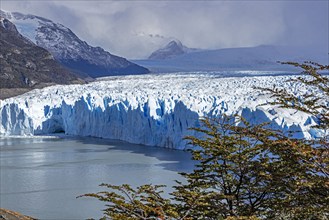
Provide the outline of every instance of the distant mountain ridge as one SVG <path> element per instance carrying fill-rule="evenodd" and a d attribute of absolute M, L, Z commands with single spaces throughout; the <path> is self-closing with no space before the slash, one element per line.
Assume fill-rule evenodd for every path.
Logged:
<path fill-rule="evenodd" d="M 20 34 L 13 23 L 6 19 L 0 16 L 0 62 L 1 66 L 0 71 L 0 89 L 25 89 L 25 91 L 35 88 L 39 88 L 53 84 L 68 84 L 76 82 L 83 82 L 78 77 L 67 69 L 61 66 L 47 50 L 38 46 Z M 4 97 L 1 90 L 0 98 Z"/>
<path fill-rule="evenodd" d="M 146 67 L 155 72 L 205 71 L 231 71 L 250 70 L 273 71 L 288 71 L 292 70 L 297 71 L 296 69 L 286 65 L 279 64 L 278 61 L 291 61 L 296 62 L 313 61 L 328 65 L 329 60 L 328 53 L 328 48 L 322 47 L 302 46 L 304 47 L 288 46 L 260 45 L 262 46 L 250 47 L 230 48 L 210 50 L 198 50 L 169 57 L 165 59 L 157 59 L 135 60 L 133 62 Z"/>
<path fill-rule="evenodd" d="M 148 59 L 155 60 L 167 59 L 172 58 L 176 56 L 188 53 L 197 51 L 197 49 L 195 49 L 189 48 L 185 46 L 178 40 L 172 40 L 165 46 L 153 52 L 148 58 Z"/>
<path fill-rule="evenodd" d="M 0 11 L 0 15 L 6 18 L 15 24 L 22 35 L 28 38 L 39 46 L 46 49 L 60 62 L 67 67 L 79 73 L 83 76 L 98 77 L 113 75 L 142 74 L 149 73 L 149 70 L 143 67 L 133 63 L 121 57 L 113 55 L 106 51 L 100 47 L 92 47 L 86 42 L 80 39 L 68 28 L 61 24 L 57 23 L 45 18 L 33 15 L 27 15 L 17 12 L 8 12 Z"/>

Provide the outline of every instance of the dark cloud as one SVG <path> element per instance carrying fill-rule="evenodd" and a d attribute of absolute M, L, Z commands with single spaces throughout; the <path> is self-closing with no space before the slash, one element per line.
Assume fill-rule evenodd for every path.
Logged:
<path fill-rule="evenodd" d="M 80 37 L 93 45 L 99 45 L 113 53 L 131 58 L 139 58 L 146 57 L 154 50 L 163 45 L 171 39 L 175 38 L 180 40 L 189 47 L 210 49 L 230 47 L 253 46 L 264 44 L 277 44 L 288 45 L 317 44 L 325 46 L 328 44 L 328 1 L 300 1 L 293 1 L 2 1 L 2 6 L 5 10 L 36 14 L 64 24 L 72 29 Z"/>

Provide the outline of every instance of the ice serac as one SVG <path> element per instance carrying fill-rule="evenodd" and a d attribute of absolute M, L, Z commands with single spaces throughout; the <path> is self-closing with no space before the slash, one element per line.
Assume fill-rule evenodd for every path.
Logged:
<path fill-rule="evenodd" d="M 297 131 L 296 136 L 310 138 L 320 135 L 319 131 L 310 127 L 315 123 L 313 118 L 306 114 L 287 110 L 268 105 L 259 106 L 259 104 L 268 101 L 269 97 L 256 90 L 252 89 L 253 85 L 264 87 L 272 86 L 271 82 L 277 86 L 286 88 L 293 92 L 301 91 L 305 89 L 302 85 L 286 81 L 289 76 L 281 76 L 226 78 L 220 78 L 216 76 L 195 74 L 184 75 L 174 74 L 166 75 L 152 75 L 112 77 L 96 82 L 85 85 L 53 86 L 39 90 L 35 90 L 21 96 L 4 100 L 0 104 L 1 119 L 0 136 L 15 135 L 45 134 L 63 132 L 70 135 L 89 136 L 124 140 L 133 143 L 179 149 L 184 149 L 189 147 L 183 137 L 197 134 L 187 128 L 200 127 L 199 118 L 204 116 L 219 117 L 224 114 L 238 113 L 252 123 L 270 122 L 271 127 L 285 131 Z"/>
<path fill-rule="evenodd" d="M 136 108 L 128 102 L 121 102 L 114 105 L 108 105 L 103 109 L 98 106 L 91 106 L 88 100 L 91 97 L 83 97 L 72 105 L 68 105 L 64 102 L 62 106 L 63 129 L 68 134 L 74 135 L 99 137 L 124 140 L 132 143 L 166 147 L 171 148 L 183 148 L 185 145 L 182 137 L 188 134 L 187 130 L 188 126 L 196 126 L 198 118 L 198 114 L 188 110 L 181 101 L 176 103 L 174 109 L 168 111 L 162 112 L 161 105 L 167 105 L 164 101 L 155 100 L 151 98 L 146 102 L 140 105 Z M 156 105 L 150 106 L 151 101 Z M 152 111 L 155 111 L 155 116 Z"/>
<path fill-rule="evenodd" d="M 17 104 L 11 103 L 10 104 L 6 104 L 2 106 L 1 105 L 0 111 L 1 115 L 0 116 L 1 121 L 0 132 L 1 135 L 33 135 L 33 126 L 32 119 L 26 115 L 23 109 L 19 108 Z"/>

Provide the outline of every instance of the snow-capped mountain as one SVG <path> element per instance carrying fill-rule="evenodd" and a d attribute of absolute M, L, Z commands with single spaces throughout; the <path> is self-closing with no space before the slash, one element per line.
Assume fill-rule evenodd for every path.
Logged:
<path fill-rule="evenodd" d="M 52 21 L 48 19 L 33 15 L 27 15 L 16 12 L 8 12 L 0 11 L 0 15 L 6 18 L 15 24 L 22 35 L 28 38 L 39 46 L 44 48 L 51 52 L 54 57 L 64 65 L 80 73 L 86 74 L 92 77 L 97 77 L 113 75 L 138 74 L 148 73 L 149 71 L 145 68 L 130 62 L 124 58 L 113 55 L 106 51 L 100 47 L 93 47 L 80 39 L 68 28 L 61 24 Z"/>
<path fill-rule="evenodd" d="M 150 55 L 148 59 L 155 60 L 167 59 L 170 58 L 187 53 L 195 51 L 197 51 L 196 49 L 192 49 L 185 46 L 178 40 L 172 40 L 165 46 L 155 51 Z"/>
<path fill-rule="evenodd" d="M 301 47 L 291 46 L 277 46 L 263 45 L 256 47 L 234 48 L 211 50 L 198 50 L 185 53 L 164 59 L 133 60 L 136 63 L 146 67 L 155 72 L 166 72 L 189 71 L 211 71 L 244 70 L 292 70 L 286 66 L 278 64 L 277 61 L 292 61 L 296 62 L 313 61 L 324 64 L 328 64 L 329 59 L 328 48 L 322 47 L 315 47 L 305 46 Z"/>
<path fill-rule="evenodd" d="M 183 137 L 197 134 L 187 128 L 199 126 L 199 117 L 238 113 L 251 123 L 270 122 L 270 126 L 274 129 L 281 129 L 285 131 L 297 131 L 296 136 L 309 138 L 319 136 L 322 132 L 310 126 L 314 123 L 314 118 L 306 114 L 269 105 L 258 105 L 271 101 L 270 97 L 253 88 L 253 86 L 270 87 L 275 84 L 277 88 L 283 88 L 296 93 L 306 90 L 304 86 L 295 82 L 287 82 L 290 76 L 236 77 L 221 78 L 210 75 L 203 75 L 199 73 L 182 75 L 177 73 L 175 74 L 128 76 L 110 77 L 105 80 L 83 85 L 53 86 L 39 90 L 35 90 L 20 96 L 0 101 L 0 136 L 44 134 L 63 132 L 69 135 L 90 136 L 124 140 L 133 143 L 180 149 L 184 149 L 188 147 Z"/>
<path fill-rule="evenodd" d="M 17 30 L 14 24 L 8 20 L 0 16 L 0 61 L 1 65 L 0 70 L 0 99 L 21 93 L 30 89 L 43 87 L 43 86 L 56 83 L 57 84 L 64 84 L 73 83 L 74 81 L 78 81 L 78 77 L 74 74 L 60 65 L 47 50 L 43 49 L 21 35 Z M 7 88 L 6 92 L 3 91 Z"/>

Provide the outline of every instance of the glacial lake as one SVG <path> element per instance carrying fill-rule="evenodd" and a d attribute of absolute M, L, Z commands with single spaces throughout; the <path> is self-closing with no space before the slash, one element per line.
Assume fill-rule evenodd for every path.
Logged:
<path fill-rule="evenodd" d="M 117 141 L 92 138 L 33 138 L 0 138 L 0 207 L 14 210 L 39 219 L 63 219 L 67 220 L 74 219 L 100 218 L 102 214 L 101 210 L 105 208 L 104 203 L 92 198 L 75 198 L 78 196 L 87 193 L 102 191 L 104 187 L 99 187 L 100 183 L 121 184 L 126 183 L 136 186 L 143 184 L 167 184 L 166 192 L 170 192 L 175 179 L 183 180 L 177 172 L 189 172 L 194 168 L 190 153 L 181 151 L 138 145 Z"/>

